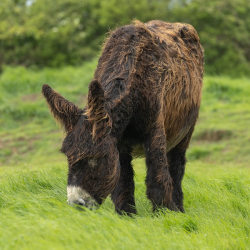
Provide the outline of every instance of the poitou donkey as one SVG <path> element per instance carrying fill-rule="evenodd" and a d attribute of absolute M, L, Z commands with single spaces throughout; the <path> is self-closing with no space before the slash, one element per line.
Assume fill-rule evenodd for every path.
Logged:
<path fill-rule="evenodd" d="M 152 202 L 153 210 L 165 207 L 169 209 L 184 212 L 183 203 L 182 180 L 184 173 L 186 160 L 185 155 L 197 120 L 201 99 L 204 57 L 199 38 L 194 28 L 188 24 L 153 21 L 146 23 L 135 21 L 133 24 L 121 27 L 110 33 L 104 45 L 93 79 L 89 85 L 88 100 L 85 108 L 79 108 L 46 85 L 42 87 L 42 92 L 47 101 L 52 114 L 64 127 L 66 131 L 66 137 L 63 142 L 61 150 L 67 157 L 69 167 L 67 193 L 69 204 L 76 204 L 88 207 L 102 204 L 106 197 L 110 194 L 118 213 L 136 214 L 134 192 L 134 172 L 131 164 L 133 148 L 137 145 L 143 145 L 146 160 L 147 172 L 146 179 L 147 197 Z"/>

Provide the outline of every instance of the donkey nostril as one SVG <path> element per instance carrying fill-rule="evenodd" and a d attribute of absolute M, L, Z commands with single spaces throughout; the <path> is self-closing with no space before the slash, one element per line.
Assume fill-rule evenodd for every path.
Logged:
<path fill-rule="evenodd" d="M 85 202 L 81 197 L 77 202 L 76 204 L 79 205 L 83 205 L 84 207 L 85 203 Z"/>
<path fill-rule="evenodd" d="M 85 206 L 86 203 L 85 202 L 82 198 L 80 198 L 77 200 L 72 201 L 68 200 L 68 204 L 72 206 L 77 205 Z"/>

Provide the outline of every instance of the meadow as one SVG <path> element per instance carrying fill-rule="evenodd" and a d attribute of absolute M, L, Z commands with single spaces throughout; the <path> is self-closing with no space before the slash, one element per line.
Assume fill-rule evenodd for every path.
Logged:
<path fill-rule="evenodd" d="M 97 211 L 80 211 L 67 205 L 66 200 L 67 161 L 65 157 L 59 153 L 60 145 L 64 137 L 63 131 L 54 121 L 41 94 L 41 86 L 46 82 L 66 98 L 80 106 L 84 106 L 89 83 L 93 76 L 97 61 L 93 60 L 80 67 L 66 67 L 59 69 L 28 70 L 22 67 L 12 68 L 6 67 L 0 78 L 0 249 L 150 249 L 250 249 L 250 117 L 250 78 L 232 78 L 220 76 L 205 76 L 202 103 L 199 119 L 187 154 L 188 162 L 186 166 L 186 173 L 183 181 L 185 214 L 164 210 L 152 214 L 151 206 L 145 195 L 145 159 L 136 157 L 133 162 L 135 173 L 137 215 L 132 218 L 127 216 L 118 216 L 109 197 Z"/>

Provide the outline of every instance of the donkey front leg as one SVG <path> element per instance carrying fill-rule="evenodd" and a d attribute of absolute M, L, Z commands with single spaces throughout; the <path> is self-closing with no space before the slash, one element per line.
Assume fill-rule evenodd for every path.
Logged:
<path fill-rule="evenodd" d="M 146 151 L 146 156 L 147 174 L 146 178 L 147 194 L 148 199 L 152 202 L 153 207 L 153 211 L 157 210 L 157 208 L 166 207 L 171 210 L 177 210 L 172 198 L 172 192 L 173 188 L 171 174 L 170 176 L 169 168 L 166 155 L 166 143 L 164 133 L 152 133 L 148 138 L 147 142 L 145 143 Z"/>
<path fill-rule="evenodd" d="M 129 215 L 138 213 L 137 212 L 135 207 L 134 190 L 135 189 L 134 182 L 133 177 L 134 179 L 134 172 L 131 164 L 132 158 L 130 154 L 122 152 L 121 151 L 119 155 L 121 170 L 120 177 L 119 181 L 116 186 L 111 195 L 112 200 L 115 205 L 115 209 L 119 215 L 124 213 Z"/>

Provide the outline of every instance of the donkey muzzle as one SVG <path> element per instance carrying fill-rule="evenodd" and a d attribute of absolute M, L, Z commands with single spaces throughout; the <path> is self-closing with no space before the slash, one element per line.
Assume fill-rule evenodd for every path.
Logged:
<path fill-rule="evenodd" d="M 77 205 L 79 206 L 83 206 L 92 210 L 95 210 L 98 206 L 96 201 L 84 190 L 80 187 L 76 186 L 68 186 L 67 189 L 67 197 L 68 197 L 67 201 L 69 205 L 73 206 Z"/>

